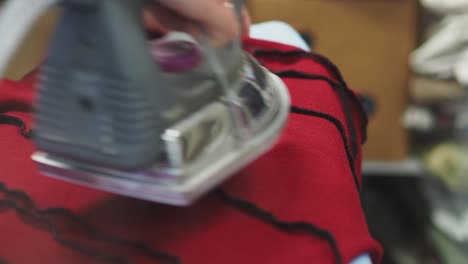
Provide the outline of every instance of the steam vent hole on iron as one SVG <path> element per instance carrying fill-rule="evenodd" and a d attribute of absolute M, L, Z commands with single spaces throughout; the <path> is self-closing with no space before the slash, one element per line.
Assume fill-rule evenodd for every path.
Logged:
<path fill-rule="evenodd" d="M 89 98 L 85 97 L 81 97 L 78 102 L 81 110 L 84 112 L 92 112 L 94 107 L 92 102 Z"/>

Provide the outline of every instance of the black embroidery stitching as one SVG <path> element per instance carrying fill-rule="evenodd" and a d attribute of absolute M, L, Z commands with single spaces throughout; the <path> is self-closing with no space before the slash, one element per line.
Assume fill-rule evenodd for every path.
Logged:
<path fill-rule="evenodd" d="M 55 241 L 62 245 L 78 252 L 83 255 L 93 258 L 100 261 L 113 263 L 124 264 L 130 263 L 126 260 L 118 256 L 113 256 L 105 254 L 69 240 L 63 239 L 60 232 L 57 228 L 52 219 L 48 218 L 29 208 L 21 206 L 12 200 L 8 199 L 0 199 L 0 208 L 7 208 L 12 210 L 16 212 L 21 219 L 25 219 L 23 218 L 26 217 L 36 222 L 32 223 L 28 220 L 28 221 L 23 220 L 24 223 L 37 228 L 38 224 L 46 225 L 46 231 L 50 232 L 52 236 Z M 1 188 L 3 184 L 0 183 Z"/>
<path fill-rule="evenodd" d="M 3 114 L 7 112 L 16 112 L 29 113 L 33 112 L 33 108 L 31 104 L 28 102 L 23 101 L 19 100 L 3 100 L 5 101 L 0 101 L 0 114 Z"/>
<path fill-rule="evenodd" d="M 298 71 L 292 70 L 284 70 L 286 71 L 272 72 L 282 78 L 296 78 L 314 80 L 321 80 L 327 82 L 334 90 L 338 92 L 343 109 L 343 113 L 345 114 L 346 122 L 350 136 L 350 143 L 353 155 L 356 159 L 359 151 L 357 136 L 355 129 L 351 106 L 350 105 L 346 93 L 346 91 L 352 92 L 343 88 L 340 84 L 322 75 L 310 74 Z M 355 98 L 354 96 L 350 98 Z"/>
<path fill-rule="evenodd" d="M 344 127 L 339 120 L 332 116 L 327 114 L 309 109 L 293 106 L 291 108 L 291 112 L 295 114 L 300 114 L 308 116 L 318 117 L 319 118 L 324 119 L 332 123 L 338 130 L 341 135 L 343 141 L 346 154 L 353 178 L 356 188 L 360 195 L 361 189 L 360 182 L 357 176 L 354 160 L 352 156 L 351 152 Z"/>
<path fill-rule="evenodd" d="M 0 114 L 0 124 L 4 124 L 13 125 L 19 128 L 19 130 L 20 134 L 29 139 L 32 137 L 32 131 L 27 129 L 26 123 L 21 119 L 20 118 L 9 115 L 4 114 Z"/>
<path fill-rule="evenodd" d="M 343 126 L 340 121 L 332 116 L 322 113 L 308 109 L 296 107 L 292 106 L 292 112 L 294 113 L 326 119 L 334 124 L 340 132 L 342 138 L 344 142 L 346 142 L 346 134 Z M 360 183 L 357 177 L 357 173 L 354 168 L 354 161 L 351 164 L 351 171 L 353 178 L 354 182 L 355 182 L 359 198 L 360 203 L 359 204 L 361 208 L 362 212 L 364 212 L 362 190 Z M 345 147 L 346 153 L 348 157 L 348 161 L 350 158 L 350 154 L 349 145 L 345 143 Z M 364 220 L 367 226 L 367 221 L 365 218 Z"/>
<path fill-rule="evenodd" d="M 328 70 L 333 76 L 350 94 L 359 109 L 360 114 L 363 121 L 361 128 L 363 132 L 362 137 L 363 144 L 367 141 L 367 135 L 368 117 L 365 110 L 363 105 L 358 97 L 349 87 L 345 81 L 338 67 L 327 58 L 319 54 L 298 50 L 283 51 L 275 49 L 258 49 L 253 52 L 253 56 L 268 56 L 289 57 L 293 57 L 308 58 L 313 60 L 321 64 L 328 69 Z"/>
<path fill-rule="evenodd" d="M 253 203 L 244 199 L 233 196 L 222 190 L 220 189 L 215 191 L 215 195 L 228 205 L 250 216 L 255 218 L 284 232 L 289 233 L 304 233 L 321 239 L 327 241 L 335 257 L 335 264 L 343 264 L 343 259 L 336 240 L 332 233 L 311 223 L 303 221 L 293 222 L 289 222 L 281 220 L 272 213 L 262 209 Z"/>
<path fill-rule="evenodd" d="M 68 218 L 73 222 L 80 225 L 84 229 L 88 231 L 96 240 L 108 243 L 110 245 L 118 245 L 139 250 L 156 260 L 161 260 L 168 263 L 177 264 L 181 263 L 178 257 L 164 252 L 154 250 L 146 244 L 140 242 L 122 239 L 113 236 L 100 231 L 96 228 L 77 216 L 71 210 L 64 208 L 55 208 L 39 209 L 31 198 L 25 193 L 21 191 L 8 189 L 4 184 L 0 182 L 0 192 L 5 194 L 7 197 L 20 199 L 24 206 L 20 205 L 13 200 L 0 200 L 0 205 L 14 210 L 20 214 L 28 216 L 35 220 L 47 225 L 49 231 L 57 242 L 84 255 L 94 258 L 101 261 L 116 263 L 131 263 L 124 257 L 108 255 L 70 240 L 63 239 L 60 231 L 56 227 L 53 221 L 53 216 L 60 216 Z"/>

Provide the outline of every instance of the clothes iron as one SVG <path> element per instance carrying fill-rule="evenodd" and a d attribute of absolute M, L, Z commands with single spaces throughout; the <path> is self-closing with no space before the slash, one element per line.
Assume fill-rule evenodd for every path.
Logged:
<path fill-rule="evenodd" d="M 263 154 L 274 144 L 280 135 L 288 116 L 290 104 L 287 88 L 279 78 L 262 67 L 250 56 L 242 51 L 240 38 L 220 47 L 213 47 L 203 33 L 199 39 L 178 31 L 152 42 L 148 42 L 141 20 L 141 11 L 146 1 L 115 0 L 111 1 L 87 0 L 64 0 L 59 2 L 64 9 L 42 69 L 36 112 L 35 141 L 39 150 L 32 157 L 43 174 L 58 179 L 140 199 L 180 206 L 188 205 Z M 235 8 L 239 16 L 241 3 L 236 1 Z"/>

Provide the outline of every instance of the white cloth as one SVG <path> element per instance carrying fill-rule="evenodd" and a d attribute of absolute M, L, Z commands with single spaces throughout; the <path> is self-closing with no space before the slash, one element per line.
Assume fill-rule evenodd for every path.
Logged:
<path fill-rule="evenodd" d="M 410 64 L 414 72 L 424 75 L 434 76 L 438 78 L 447 79 L 455 78 L 458 82 L 464 86 L 468 86 L 468 0 L 421 0 L 422 4 L 427 8 L 436 12 L 445 15 L 438 25 L 438 29 L 423 45 L 413 52 L 410 58 Z"/>
<path fill-rule="evenodd" d="M 445 14 L 443 15 L 450 14 L 463 13 L 467 11 L 468 11 L 468 0 L 421 0 L 422 5 L 427 9 L 439 14 Z"/>
<path fill-rule="evenodd" d="M 468 14 L 461 14 L 459 15 L 452 15 L 448 16 L 441 21 L 439 27 L 440 29 L 436 32 L 419 48 L 413 52 L 410 59 L 413 70 L 417 73 L 425 75 L 432 75 L 441 78 L 451 78 L 455 76 L 456 69 L 457 65 L 464 65 L 459 63 L 462 58 L 461 56 L 468 48 Z"/>
<path fill-rule="evenodd" d="M 278 21 L 270 21 L 252 25 L 250 31 L 250 37 L 255 39 L 259 39 L 271 41 L 297 47 L 302 49 L 306 51 L 310 51 L 310 48 L 297 31 L 290 25 L 284 22 Z"/>

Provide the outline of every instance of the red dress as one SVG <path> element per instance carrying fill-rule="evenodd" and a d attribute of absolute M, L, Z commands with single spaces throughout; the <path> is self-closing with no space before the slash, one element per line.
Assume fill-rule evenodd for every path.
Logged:
<path fill-rule="evenodd" d="M 256 56 L 262 64 L 282 77 L 290 91 L 293 105 L 286 129 L 278 144 L 268 153 L 246 168 L 214 192 L 189 208 L 177 208 L 115 195 L 51 179 L 40 175 L 30 158 L 35 149 L 33 143 L 25 137 L 31 126 L 35 73 L 20 82 L 0 81 L 0 168 L 0 258 L 9 263 L 219 263 L 227 264 L 242 263 L 282 264 L 287 263 L 347 263 L 363 253 L 370 253 L 375 263 L 379 262 L 382 254 L 381 247 L 369 234 L 360 199 L 361 179 L 361 145 L 365 139 L 366 119 L 357 95 L 348 88 L 335 68 L 325 58 L 275 43 L 246 39 L 245 48 Z"/>

